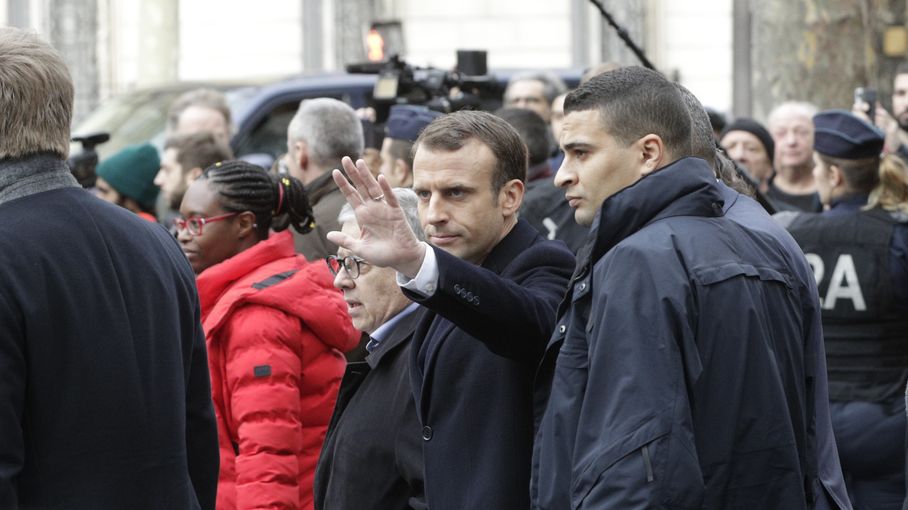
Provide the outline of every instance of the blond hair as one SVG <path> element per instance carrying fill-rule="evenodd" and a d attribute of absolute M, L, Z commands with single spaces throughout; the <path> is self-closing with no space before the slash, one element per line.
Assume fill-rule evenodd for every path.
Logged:
<path fill-rule="evenodd" d="M 10 27 L 0 27 L 0 159 L 20 158 L 35 153 L 50 152 L 64 158 L 68 155 L 73 104 L 74 88 L 69 72 L 60 54 L 53 48 L 32 32 Z"/>
<path fill-rule="evenodd" d="M 870 193 L 866 209 L 879 207 L 889 211 L 899 211 L 908 214 L 908 165 L 899 157 L 891 154 L 885 156 L 882 160 L 879 167 L 879 183 Z"/>

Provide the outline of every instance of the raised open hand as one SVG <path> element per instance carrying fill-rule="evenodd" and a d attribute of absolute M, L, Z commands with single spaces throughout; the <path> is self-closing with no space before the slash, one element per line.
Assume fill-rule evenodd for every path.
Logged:
<path fill-rule="evenodd" d="M 419 242 L 409 225 L 387 180 L 381 174 L 376 181 L 363 160 L 357 160 L 356 164 L 348 157 L 344 157 L 342 163 L 352 185 L 337 168 L 332 172 L 332 177 L 352 208 L 361 232 L 360 238 L 356 239 L 336 230 L 328 233 L 328 240 L 350 251 L 373 265 L 381 267 L 391 267 L 410 278 L 416 275 L 424 259 L 426 246 Z"/>

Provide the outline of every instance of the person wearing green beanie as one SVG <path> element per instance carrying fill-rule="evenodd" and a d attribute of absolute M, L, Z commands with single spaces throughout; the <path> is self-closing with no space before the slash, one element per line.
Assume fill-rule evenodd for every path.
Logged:
<path fill-rule="evenodd" d="M 154 184 L 154 179 L 160 168 L 160 161 L 157 149 L 149 143 L 127 147 L 100 163 L 96 171 L 98 177 L 96 187 L 99 195 L 102 199 L 121 206 L 152 222 L 156 222 L 153 212 L 160 187 Z"/>

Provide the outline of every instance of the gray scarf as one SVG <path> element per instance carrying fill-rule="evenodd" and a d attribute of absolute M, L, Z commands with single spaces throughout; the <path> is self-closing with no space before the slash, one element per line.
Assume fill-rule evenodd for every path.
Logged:
<path fill-rule="evenodd" d="M 17 159 L 6 159 L 0 160 L 0 204 L 19 198 L 38 193 L 51 190 L 72 187 L 80 187 L 76 179 L 72 176 L 66 163 L 56 155 L 47 153 L 31 155 Z"/>

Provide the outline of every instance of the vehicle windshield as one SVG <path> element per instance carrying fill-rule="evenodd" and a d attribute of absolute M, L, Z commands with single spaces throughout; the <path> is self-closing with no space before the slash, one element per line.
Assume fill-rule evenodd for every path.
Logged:
<path fill-rule="evenodd" d="M 97 151 L 101 160 L 130 145 L 149 142 L 161 149 L 163 145 L 168 110 L 172 102 L 185 92 L 196 87 L 187 87 L 161 90 L 141 90 L 121 95 L 105 102 L 88 117 L 73 129 L 73 136 L 82 136 L 102 131 L 110 133 L 110 140 L 98 146 Z M 255 87 L 245 86 L 223 90 L 230 110 L 234 113 L 254 95 Z M 71 146 L 71 153 L 81 150 L 80 144 L 74 142 Z"/>

